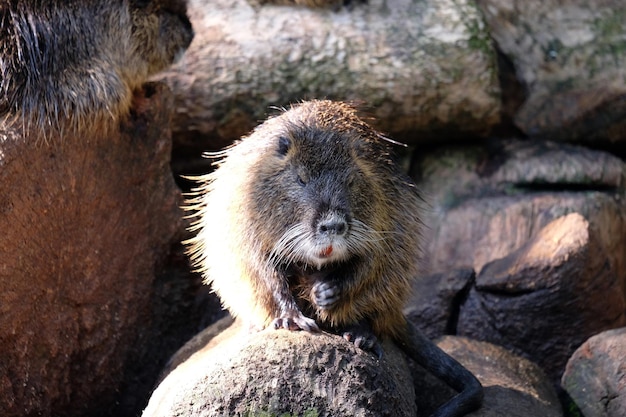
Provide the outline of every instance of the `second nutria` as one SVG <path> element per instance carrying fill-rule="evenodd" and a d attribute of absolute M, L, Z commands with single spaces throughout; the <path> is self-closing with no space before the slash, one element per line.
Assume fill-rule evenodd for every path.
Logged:
<path fill-rule="evenodd" d="M 0 2 L 0 119 L 15 119 L 23 126 L 40 130 L 75 130 L 86 126 L 101 125 L 126 114 L 131 106 L 132 92 L 152 75 L 164 69 L 183 53 L 193 37 L 191 25 L 186 15 L 186 2 L 182 0 L 114 0 L 110 1 L 90 0 L 9 0 Z"/>
<path fill-rule="evenodd" d="M 419 216 L 421 201 L 415 185 L 394 161 L 390 142 L 358 117 L 356 109 L 348 104 L 324 100 L 304 102 L 263 123 L 252 134 L 224 152 L 216 170 L 201 179 L 197 197 L 189 205 L 198 215 L 193 229 L 199 232 L 189 241 L 191 257 L 230 312 L 259 330 L 268 327 L 310 331 L 327 330 L 341 334 L 362 348 L 383 354 L 377 338 L 390 337 L 421 364 L 462 393 L 438 410 L 439 416 L 459 416 L 477 407 L 482 397 L 481 385 L 468 371 L 407 324 L 402 309 L 409 295 L 412 279 L 417 275 L 421 227 Z"/>

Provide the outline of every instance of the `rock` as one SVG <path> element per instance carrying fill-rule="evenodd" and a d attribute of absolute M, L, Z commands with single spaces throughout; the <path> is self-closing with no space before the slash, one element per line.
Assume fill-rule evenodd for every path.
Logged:
<path fill-rule="evenodd" d="M 247 133 L 272 110 L 272 106 L 282 107 L 306 98 L 324 98 L 359 101 L 376 119 L 376 127 L 389 134 L 417 141 L 417 135 L 407 136 L 407 132 L 419 131 L 434 137 L 441 131 L 483 134 L 498 122 L 500 105 L 495 56 L 490 39 L 478 10 L 472 2 L 447 0 L 422 2 L 374 0 L 338 10 L 272 6 L 253 8 L 244 0 L 191 0 L 189 10 L 196 35 L 183 61 L 162 76 L 176 94 L 175 138 L 179 154 L 198 155 L 209 147 L 218 148 Z"/>
<path fill-rule="evenodd" d="M 559 140 L 616 142 L 626 140 L 626 28 L 623 23 L 626 19 L 626 4 L 621 0 L 594 1 L 590 0 L 537 0 L 525 1 L 477 0 L 478 4 L 485 16 L 491 33 L 499 48 L 514 64 L 518 77 L 528 91 L 526 100 L 515 116 L 516 124 L 528 135 Z"/>
<path fill-rule="evenodd" d="M 528 360 L 515 355 L 498 346 L 461 337 L 446 336 L 439 340 L 438 346 L 454 357 L 478 377 L 484 388 L 485 397 L 482 408 L 472 413 L 471 417 L 498 417 L 502 416 L 515 417 L 559 417 L 563 415 L 559 401 L 550 381 L 542 370 L 536 365 Z"/>
<path fill-rule="evenodd" d="M 372 354 L 362 351 L 337 335 L 268 330 L 251 335 L 243 334 L 238 324 L 226 330 L 219 343 L 211 344 L 199 350 L 167 375 L 154 392 L 143 414 L 144 417 L 183 415 L 191 417 L 222 415 L 244 415 L 248 413 L 279 415 L 286 413 L 298 415 L 335 416 L 348 415 L 371 416 L 415 416 L 416 412 L 411 376 L 401 354 L 393 344 L 384 343 L 385 355 L 381 362 Z"/>
<path fill-rule="evenodd" d="M 530 141 L 507 141 L 494 146 L 448 149 L 424 158 L 414 171 L 432 208 L 425 218 L 429 233 L 425 238 L 425 269 L 432 271 L 449 271 L 470 264 L 477 272 L 476 282 L 460 309 L 456 333 L 502 345 L 537 362 L 555 381 L 559 379 L 567 358 L 588 337 L 603 330 L 624 325 L 626 269 L 626 202 L 624 198 L 624 162 L 606 153 L 569 145 Z"/>
<path fill-rule="evenodd" d="M 166 376 L 153 394 L 142 416 L 147 417 L 179 415 L 191 416 L 238 415 L 248 412 L 324 416 L 358 415 L 429 416 L 436 407 L 455 394 L 451 389 L 414 363 L 408 367 L 402 354 L 392 343 L 384 342 L 385 356 L 380 362 L 371 355 L 357 349 L 337 335 L 268 330 L 251 336 L 242 334 L 238 323 L 216 335 L 231 319 L 225 319 L 198 335 L 196 340 L 182 350 L 178 358 L 188 358 L 180 362 L 175 359 L 165 372 Z M 526 359 L 518 357 L 497 346 L 460 337 L 447 337 L 439 340 L 438 345 L 478 376 L 485 388 L 485 405 L 470 415 L 478 417 L 509 415 L 513 417 L 561 416 L 560 404 L 548 379 L 538 367 Z M 190 350 L 195 350 L 194 354 L 187 356 Z"/>
<path fill-rule="evenodd" d="M 173 243 L 181 237 L 180 193 L 174 184 L 169 166 L 171 143 L 169 126 L 173 97 L 163 85 L 149 84 L 136 93 L 132 114 L 107 133 L 91 132 L 75 136 L 66 132 L 62 137 L 48 137 L 47 142 L 5 125 L 0 126 L 0 278 L 0 402 L 0 414 L 4 416 L 49 415 L 79 416 L 93 415 L 111 402 L 123 377 L 126 362 L 145 328 L 150 326 L 150 308 L 153 282 Z"/>
<path fill-rule="evenodd" d="M 589 223 L 579 213 L 572 213 L 552 221 L 519 249 L 502 258 L 486 264 L 476 278 L 476 287 L 471 290 L 466 303 L 462 306 L 458 326 L 460 334 L 502 345 L 534 360 L 552 377 L 558 380 L 570 355 L 585 339 L 601 330 L 622 326 L 626 324 L 626 304 L 622 286 L 616 271 L 605 254 L 605 249 L 589 227 Z"/>
<path fill-rule="evenodd" d="M 450 147 L 422 156 L 412 169 L 412 174 L 431 209 L 424 212 L 425 232 L 424 274 L 455 270 L 470 265 L 479 272 L 486 263 L 501 258 L 518 249 L 542 228 L 555 219 L 571 212 L 581 213 L 590 223 L 607 249 L 606 253 L 617 271 L 626 271 L 626 235 L 615 231 L 626 230 L 625 202 L 622 197 L 626 183 L 626 166 L 620 159 L 605 152 L 551 142 L 510 140 L 489 143 L 485 146 Z M 626 272 L 619 272 L 623 278 Z"/>
<path fill-rule="evenodd" d="M 227 315 L 204 329 L 189 340 L 169 359 L 167 364 L 161 373 L 161 380 L 175 369 L 179 365 L 186 361 L 193 354 L 202 349 L 208 350 L 220 343 L 224 339 L 229 337 L 234 330 L 240 328 L 237 326 L 233 326 L 234 320 L 231 315 Z M 231 331 L 226 330 L 232 327 Z"/>
<path fill-rule="evenodd" d="M 464 268 L 421 277 L 413 283 L 413 294 L 404 310 L 407 320 L 425 335 L 431 339 L 448 334 L 455 334 L 456 330 L 459 310 L 461 303 L 466 297 L 468 292 L 475 280 L 474 270 L 470 268 Z"/>
<path fill-rule="evenodd" d="M 626 372 L 626 328 L 622 328 L 603 332 L 592 337 L 576 350 L 568 362 L 562 381 L 562 386 L 579 407 L 586 417 L 620 417 L 626 415 L 626 385 L 624 380 Z"/>

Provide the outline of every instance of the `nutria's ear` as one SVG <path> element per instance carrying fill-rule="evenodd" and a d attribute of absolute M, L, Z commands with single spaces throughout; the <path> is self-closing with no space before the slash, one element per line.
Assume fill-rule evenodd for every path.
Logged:
<path fill-rule="evenodd" d="M 291 141 L 287 136 L 281 135 L 278 139 L 278 151 L 279 155 L 284 156 L 287 154 L 291 146 Z"/>

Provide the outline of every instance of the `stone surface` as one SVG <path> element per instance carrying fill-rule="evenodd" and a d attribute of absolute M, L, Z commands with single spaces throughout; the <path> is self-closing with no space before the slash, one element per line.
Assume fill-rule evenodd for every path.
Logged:
<path fill-rule="evenodd" d="M 236 325 L 226 330 L 219 343 L 211 344 L 199 350 L 169 373 L 154 392 L 142 416 L 147 417 L 182 415 L 188 416 L 243 415 L 250 413 L 277 415 L 288 413 L 299 415 L 336 416 L 348 415 L 369 416 L 415 416 L 416 412 L 411 376 L 400 352 L 391 344 L 384 343 L 385 355 L 381 362 L 375 356 L 359 349 L 339 336 L 324 334 L 268 330 L 251 335 L 245 334 Z"/>
<path fill-rule="evenodd" d="M 406 415 L 426 417 L 455 393 L 451 389 L 415 364 L 405 362 L 402 354 L 391 343 L 384 343 L 385 357 L 380 362 L 371 355 L 356 349 L 339 336 L 269 330 L 251 336 L 242 334 L 238 323 L 218 333 L 233 320 L 225 319 L 201 333 L 175 356 L 164 373 L 165 377 L 155 391 L 144 413 L 144 417 L 183 415 L 189 416 L 232 415 L 249 411 L 276 415 L 285 412 L 303 416 Z M 497 346 L 460 337 L 446 336 L 438 341 L 439 346 L 458 360 L 478 377 L 485 388 L 485 406 L 470 415 L 475 417 L 510 416 L 514 417 L 561 416 L 560 404 L 549 380 L 536 365 Z"/>
<path fill-rule="evenodd" d="M 624 162 L 606 153 L 569 145 L 534 141 L 504 141 L 483 146 L 450 148 L 423 156 L 413 168 L 413 174 L 420 179 L 419 185 L 431 207 L 425 215 L 425 271 L 449 271 L 468 265 L 477 271 L 476 283 L 460 308 L 457 330 L 459 334 L 499 344 L 536 361 L 555 381 L 559 379 L 568 356 L 588 337 L 602 330 L 622 326 L 624 322 L 626 269 L 626 201 L 624 197 Z"/>
<path fill-rule="evenodd" d="M 476 287 L 472 289 L 466 302 L 461 308 L 458 326 L 460 334 L 502 345 L 534 360 L 555 380 L 560 379 L 567 360 L 577 346 L 589 337 L 601 330 L 626 325 L 624 293 L 616 272 L 605 253 L 605 249 L 589 227 L 589 223 L 578 213 L 571 213 L 553 221 L 543 228 L 519 249 L 502 258 L 486 264 L 476 278 Z"/>
<path fill-rule="evenodd" d="M 461 337 L 445 336 L 438 341 L 438 346 L 456 359 L 478 377 L 484 388 L 485 397 L 482 408 L 469 415 L 473 417 L 498 417 L 502 416 L 515 417 L 559 417 L 563 415 L 559 401 L 550 381 L 543 371 L 535 364 L 524 358 L 517 356 L 498 346 Z"/>
<path fill-rule="evenodd" d="M 141 339 L 141 332 L 150 325 L 150 308 L 153 282 L 181 228 L 180 194 L 173 181 L 169 165 L 171 146 L 169 125 L 173 98 L 164 86 L 151 84 L 136 94 L 132 114 L 108 134 L 94 132 L 42 139 L 5 125 L 0 128 L 0 279 L 0 297 L 0 414 L 4 416 L 50 415 L 93 415 L 111 402 L 119 386 L 129 354 Z"/>
<path fill-rule="evenodd" d="M 528 1 L 478 0 L 492 35 L 501 51 L 512 61 L 519 79 L 526 87 L 527 99 L 515 116 L 516 124 L 528 135 L 561 140 L 616 142 L 626 140 L 626 24 L 626 4 L 621 0 L 532 0 Z"/>
<path fill-rule="evenodd" d="M 425 335 L 431 339 L 448 334 L 456 334 L 457 323 L 460 306 L 467 296 L 470 288 L 474 285 L 475 274 L 472 268 L 463 268 L 421 277 L 413 282 L 413 294 L 404 310 L 407 320 Z"/>
<path fill-rule="evenodd" d="M 174 132 L 179 154 L 199 154 L 209 147 L 218 148 L 247 133 L 267 115 L 275 112 L 271 106 L 281 107 L 304 99 L 317 98 L 356 100 L 364 104 L 364 109 L 375 117 L 378 128 L 397 137 L 409 131 L 419 131 L 434 137 L 443 132 L 484 133 L 498 121 L 500 105 L 495 55 L 479 11 L 472 2 L 452 0 L 417 2 L 407 0 L 393 1 L 373 0 L 337 10 L 274 6 L 252 7 L 244 0 L 191 0 L 189 11 L 196 35 L 183 60 L 162 77 L 177 94 Z M 417 136 L 406 136 L 406 140 L 420 140 Z"/>
<path fill-rule="evenodd" d="M 581 410 L 586 417 L 620 417 L 626 415 L 626 327 L 603 332 L 590 338 L 581 346 L 575 352 L 569 360 L 562 381 L 562 385 Z"/>
<path fill-rule="evenodd" d="M 425 253 L 423 267 L 425 275 L 470 266 L 478 273 L 486 263 L 501 258 L 518 249 L 550 221 L 572 212 L 582 213 L 598 235 L 612 264 L 619 273 L 622 281 L 626 280 L 626 232 L 626 201 L 623 196 L 626 183 L 626 166 L 620 159 L 605 152 L 570 145 L 539 141 L 506 140 L 488 143 L 484 146 L 448 147 L 429 154 L 421 154 L 411 171 L 430 208 L 424 212 L 425 232 Z"/>

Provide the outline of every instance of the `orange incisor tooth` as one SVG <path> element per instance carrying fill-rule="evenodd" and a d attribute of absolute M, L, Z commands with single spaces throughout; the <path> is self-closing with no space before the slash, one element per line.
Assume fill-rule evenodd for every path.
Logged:
<path fill-rule="evenodd" d="M 320 255 L 323 257 L 327 257 L 331 255 L 333 250 L 333 249 L 332 245 L 327 246 L 325 249 L 321 251 Z"/>

